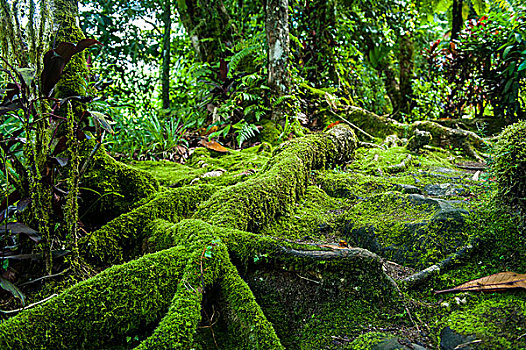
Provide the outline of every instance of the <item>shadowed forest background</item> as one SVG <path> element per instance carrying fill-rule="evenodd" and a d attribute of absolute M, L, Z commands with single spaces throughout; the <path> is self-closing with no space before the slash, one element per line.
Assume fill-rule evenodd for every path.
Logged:
<path fill-rule="evenodd" d="M 405 1 L 185 0 L 140 1 L 0 0 L 0 349 L 521 349 L 526 347 L 526 199 L 526 9 L 520 1 L 448 0 Z"/>

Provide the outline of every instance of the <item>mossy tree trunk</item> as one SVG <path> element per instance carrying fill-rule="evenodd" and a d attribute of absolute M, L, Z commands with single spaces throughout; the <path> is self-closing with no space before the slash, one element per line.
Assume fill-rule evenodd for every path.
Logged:
<path fill-rule="evenodd" d="M 268 47 L 268 83 L 273 95 L 277 100 L 288 93 L 290 85 L 290 77 L 288 69 L 288 59 L 290 48 L 289 29 L 288 0 L 266 0 L 266 14 L 265 25 Z M 272 115 L 272 120 L 280 120 L 283 115 L 283 110 L 279 103 L 273 106 Z"/>
<path fill-rule="evenodd" d="M 182 23 L 190 38 L 193 47 L 199 60 L 203 62 L 214 63 L 218 62 L 220 58 L 221 47 L 228 42 L 232 43 L 236 30 L 231 17 L 222 0 L 185 0 L 177 2 L 177 9 Z"/>
<path fill-rule="evenodd" d="M 206 311 L 202 300 L 218 298 L 214 293 L 219 293 L 224 301 L 221 312 L 229 321 L 228 337 L 241 349 L 282 349 L 282 342 L 239 271 L 259 269 L 282 271 L 287 265 L 289 270 L 304 273 L 315 271 L 321 282 L 316 294 L 343 284 L 340 294 L 349 289 L 351 298 L 373 299 L 385 303 L 393 296 L 393 286 L 382 270 L 380 258 L 362 249 L 324 250 L 315 246 L 305 246 L 259 234 L 260 228 L 290 211 L 302 197 L 312 170 L 351 159 L 357 140 L 350 129 L 339 126 L 325 133 L 294 140 L 279 149 L 257 176 L 241 183 L 215 191 L 214 186 L 190 187 L 161 192 L 143 205 L 117 218 L 88 236 L 80 243 L 87 257 L 97 257 L 104 263 L 136 259 L 109 268 L 98 275 L 74 286 L 49 301 L 0 324 L 0 348 L 21 349 L 98 349 L 123 344 L 135 334 L 143 334 L 135 349 L 187 349 L 195 346 L 198 327 Z M 255 264 L 256 257 L 264 257 L 265 264 Z M 334 294 L 327 294 L 325 298 L 334 299 Z"/>

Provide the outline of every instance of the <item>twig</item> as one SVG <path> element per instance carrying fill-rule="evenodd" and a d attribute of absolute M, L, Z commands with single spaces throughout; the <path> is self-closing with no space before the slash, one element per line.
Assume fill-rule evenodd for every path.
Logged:
<path fill-rule="evenodd" d="M 33 280 L 25 282 L 19 285 L 20 286 L 22 286 L 34 283 L 38 281 L 59 276 L 64 274 L 70 270 L 70 268 L 68 268 L 60 272 L 55 274 L 51 274 L 46 276 L 43 276 Z"/>
<path fill-rule="evenodd" d="M 44 299 L 34 303 L 18 309 L 6 311 L 4 310 L 0 310 L 1 313 L 8 314 L 16 313 L 31 308 L 35 306 L 43 303 L 53 298 L 54 297 L 59 295 L 57 294 L 52 294 L 52 295 Z"/>
<path fill-rule="evenodd" d="M 330 113 L 337 117 L 341 119 L 345 122 L 350 126 L 359 131 L 366 136 L 373 140 L 374 140 L 374 137 L 363 130 L 354 124 L 347 120 L 341 116 L 330 110 L 329 111 Z"/>
<path fill-rule="evenodd" d="M 297 276 L 308 281 L 319 284 L 321 282 L 319 281 L 315 281 L 317 280 L 310 279 L 306 277 L 304 277 L 296 273 Z"/>
<path fill-rule="evenodd" d="M 465 348 L 470 345 L 482 342 L 482 340 L 474 340 L 472 341 L 457 345 L 454 349 L 455 350 L 461 349 Z"/>

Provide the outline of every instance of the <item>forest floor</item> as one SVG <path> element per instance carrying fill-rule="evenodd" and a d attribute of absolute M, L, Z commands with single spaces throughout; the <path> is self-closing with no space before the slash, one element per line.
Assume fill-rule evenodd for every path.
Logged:
<path fill-rule="evenodd" d="M 319 293 L 321 278 L 314 272 L 304 276 L 294 272 L 246 271 L 244 277 L 286 348 L 299 349 L 435 349 L 517 349 L 526 347 L 526 296 L 523 291 L 510 289 L 504 292 L 465 292 L 434 294 L 439 290 L 449 289 L 468 281 L 504 271 L 524 272 L 526 267 L 525 256 L 508 246 L 513 244 L 513 233 L 505 231 L 510 227 L 500 227 L 503 241 L 500 249 L 485 241 L 483 246 L 472 247 L 483 230 L 480 226 L 480 208 L 485 207 L 493 189 L 486 164 L 470 161 L 443 149 L 428 147 L 417 153 L 411 153 L 403 146 L 387 148 L 358 148 L 354 160 L 336 167 L 312 172 L 305 195 L 297 203 L 295 209 L 264 228 L 260 234 L 301 243 L 324 245 L 329 249 L 364 248 L 380 256 L 385 273 L 399 284 L 400 299 L 393 305 L 380 305 L 373 300 L 349 300 L 333 291 L 332 300 L 321 301 L 311 296 Z M 163 185 L 173 187 L 201 183 L 230 185 L 255 175 L 271 155 L 270 146 L 264 144 L 243 150 L 220 153 L 202 148 L 196 150 L 185 165 L 168 162 L 135 162 L 133 166 L 149 172 L 160 180 Z"/>
<path fill-rule="evenodd" d="M 452 293 L 437 293 L 476 279 L 502 272 L 526 273 L 526 246 L 515 217 L 502 212 L 492 204 L 493 185 L 486 164 L 470 161 L 449 150 L 427 146 L 416 152 L 409 152 L 406 147 L 381 145 L 357 148 L 351 160 L 335 165 L 329 162 L 321 169 L 303 158 L 297 169 L 308 169 L 305 189 L 298 189 L 304 179 L 273 179 L 280 158 L 284 156 L 283 145 L 276 147 L 263 143 L 246 149 L 216 151 L 202 147 L 194 150 L 185 164 L 166 161 L 135 161 L 130 167 L 149 173 L 160 182 L 159 194 L 146 202 L 135 203 L 136 210 L 115 219 L 98 231 L 87 236 L 88 242 L 98 244 L 92 237 L 110 238 L 104 245 L 87 247 L 118 261 L 112 244 L 134 245 L 125 240 L 141 236 L 123 220 L 154 229 L 149 243 L 135 242 L 142 252 L 126 252 L 128 263 L 111 267 L 97 276 L 75 286 L 34 312 L 34 316 L 42 319 L 34 336 L 36 344 L 51 343 L 74 349 L 67 341 L 48 337 L 49 327 L 58 333 L 62 328 L 85 348 L 97 348 L 97 341 L 112 349 L 146 348 L 152 331 L 165 327 L 160 318 L 167 310 L 176 287 L 177 293 L 191 291 L 181 274 L 180 261 L 162 260 L 166 266 L 143 264 L 196 249 L 201 266 L 201 284 L 208 268 L 202 266 L 208 255 L 221 262 L 220 245 L 228 247 L 231 261 L 234 267 L 255 297 L 255 306 L 271 324 L 282 346 L 288 349 L 526 349 L 526 294 L 520 289 L 492 284 L 485 292 L 456 290 Z M 253 349 L 260 336 L 251 309 L 242 310 L 225 285 L 228 277 L 211 283 L 203 297 L 197 321 L 183 319 L 182 333 L 195 326 L 198 333 L 187 338 L 194 349 Z M 27 330 L 20 343 L 30 344 L 34 325 L 31 313 L 23 313 L 2 329 L 1 340 L 9 344 L 15 335 Z M 249 192 L 236 194 L 236 189 L 265 195 L 249 218 L 224 218 L 235 226 L 223 225 L 221 213 L 244 205 L 258 197 Z M 179 202 L 185 207 L 166 219 L 150 202 L 163 209 L 178 191 L 200 205 L 187 206 L 189 199 Z M 34 294 L 33 302 L 65 289 L 73 280 L 50 278 L 45 288 Z M 68 320 L 73 315 L 93 328 L 91 318 L 100 321 L 101 337 L 83 328 L 73 331 Z M 202 240 L 192 226 L 222 238 L 202 247 Z M 288 200 L 287 181 L 296 181 L 295 199 Z M 118 236 L 103 236 L 112 232 L 104 227 L 119 227 Z M 148 244 L 164 250 L 149 255 Z M 247 197 L 247 202 L 229 202 L 228 193 L 242 201 Z M 267 185 L 266 180 L 283 185 L 283 190 Z M 93 302 L 102 303 L 106 312 L 93 307 Z M 201 221 L 211 216 L 217 227 Z M 180 287 L 174 286 L 171 279 L 182 279 Z M 106 329 L 123 332 L 118 335 L 107 334 Z M 224 226 L 237 228 L 223 234 Z M 164 277 L 154 282 L 149 274 Z M 209 200 L 211 190 L 220 194 Z M 93 343 L 77 340 L 83 335 Z M 156 216 L 170 221 L 157 223 Z M 166 319 L 177 309 L 171 306 Z M 236 224 L 251 221 L 240 229 Z M 271 247 L 281 247 L 282 255 Z M 511 280 L 510 287 L 520 287 Z M 491 285 L 492 279 L 480 283 Z M 271 195 L 283 197 L 276 201 Z"/>

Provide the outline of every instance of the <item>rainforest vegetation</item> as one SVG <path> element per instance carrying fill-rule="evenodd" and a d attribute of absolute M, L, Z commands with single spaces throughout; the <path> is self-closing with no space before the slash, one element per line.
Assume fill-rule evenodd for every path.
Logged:
<path fill-rule="evenodd" d="M 85 0 L 0 0 L 0 349 L 445 349 L 525 349 L 526 341 L 526 7 L 519 0 L 309 0 Z"/>

